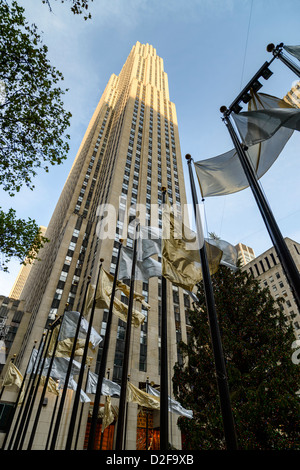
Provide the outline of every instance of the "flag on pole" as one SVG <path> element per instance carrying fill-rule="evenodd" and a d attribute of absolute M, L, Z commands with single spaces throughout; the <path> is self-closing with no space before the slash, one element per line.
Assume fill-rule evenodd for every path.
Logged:
<path fill-rule="evenodd" d="M 47 391 L 56 395 L 59 396 L 59 392 L 58 383 L 50 377 L 49 378 L 47 385 Z M 42 377 L 41 375 L 40 385 L 44 386 L 46 380 L 46 376 L 44 374 Z"/>
<path fill-rule="evenodd" d="M 151 258 L 152 255 L 161 255 L 161 245 L 162 231 L 158 228 L 150 226 L 140 226 L 139 235 L 137 242 L 137 250 L 135 274 L 135 280 L 147 281 L 152 277 L 161 277 L 161 263 Z M 130 279 L 133 255 L 133 249 L 124 246 L 120 256 L 119 276 L 118 274 L 119 279 Z"/>
<path fill-rule="evenodd" d="M 168 397 L 168 406 L 169 412 L 171 412 L 177 414 L 181 416 L 184 416 L 188 418 L 193 418 L 193 412 L 190 410 L 185 409 L 181 404 L 170 397 Z M 148 386 L 148 393 L 157 397 L 160 398 L 160 392 L 149 385 Z"/>
<path fill-rule="evenodd" d="M 160 255 L 161 253 L 161 247 L 162 231 L 160 228 L 149 226 L 140 226 L 139 238 L 138 243 L 137 252 L 137 256 L 138 260 L 144 260 L 155 254 Z"/>
<path fill-rule="evenodd" d="M 29 361 L 27 369 L 27 374 L 30 374 L 33 370 L 35 374 L 37 369 L 38 363 L 38 354 L 40 358 L 42 351 L 39 352 L 36 348 L 33 348 Z"/>
<path fill-rule="evenodd" d="M 101 267 L 100 277 L 96 294 L 96 307 L 101 308 L 109 308 L 113 285 L 113 276 L 108 273 Z M 115 297 L 113 303 L 113 313 L 117 316 L 123 321 L 127 322 L 128 306 Z M 141 313 L 135 309 L 133 309 L 132 314 L 132 324 L 134 327 L 138 327 L 145 321 L 145 316 Z M 118 288 L 124 292 L 130 292 L 127 285 L 125 290 L 125 284 L 120 282 Z M 135 294 L 134 296 L 136 300 L 142 302 L 144 297 L 139 294 Z"/>
<path fill-rule="evenodd" d="M 80 313 L 76 311 L 65 311 L 62 320 L 62 324 L 55 327 L 51 339 L 48 350 L 48 356 L 52 356 L 55 345 L 56 345 L 55 357 L 60 357 L 71 356 L 73 345 L 79 319 Z M 89 322 L 85 318 L 81 318 L 80 328 L 76 344 L 76 348 L 75 355 L 82 356 L 89 326 Z M 95 349 L 101 342 L 102 338 L 92 326 L 90 335 L 89 346 L 91 349 Z M 58 343 L 56 344 L 56 341 L 59 334 Z"/>
<path fill-rule="evenodd" d="M 162 268 L 161 263 L 155 260 L 149 256 L 144 259 L 137 259 L 136 263 L 135 276 L 135 280 L 147 281 L 150 277 L 160 277 L 162 273 Z M 123 247 L 121 254 L 120 260 L 119 271 L 119 279 L 130 279 L 131 275 L 131 270 L 133 255 L 133 250 L 127 247 Z"/>
<path fill-rule="evenodd" d="M 52 363 L 50 375 L 53 379 L 57 380 L 59 379 L 61 384 L 65 382 L 65 381 L 70 361 L 69 357 L 55 357 Z M 81 365 L 82 364 L 73 359 L 72 363 L 70 375 L 72 377 L 78 375 L 80 371 Z M 48 371 L 51 362 L 51 358 L 46 358 L 42 372 L 42 376 L 47 376 Z"/>
<path fill-rule="evenodd" d="M 80 392 L 80 401 L 84 403 L 86 403 L 91 402 L 91 401 L 87 394 L 81 389 Z M 78 385 L 74 378 L 70 378 L 68 384 L 68 389 L 70 389 L 76 391 L 78 387 Z"/>
<path fill-rule="evenodd" d="M 114 420 L 114 415 L 112 411 L 111 403 L 111 399 L 110 396 L 106 396 L 104 410 L 104 414 L 102 419 L 102 423 L 101 432 L 103 433 L 107 426 L 108 427 Z"/>
<path fill-rule="evenodd" d="M 237 264 L 238 254 L 236 248 L 231 244 L 223 240 L 215 238 L 210 238 L 206 239 L 207 243 L 211 245 L 215 245 L 217 247 L 221 250 L 222 250 L 222 257 L 220 263 L 220 264 L 228 267 L 232 270 L 235 271 L 239 268 L 237 268 Z"/>
<path fill-rule="evenodd" d="M 242 140 L 248 147 L 262 142 L 270 138 L 281 128 L 286 128 L 292 131 L 296 130 L 300 131 L 300 110 L 282 99 L 266 94 L 261 93 L 259 94 L 252 94 L 253 97 L 249 103 L 248 111 L 235 114 L 234 112 L 232 115 L 239 132 Z"/>
<path fill-rule="evenodd" d="M 137 403 L 138 405 L 153 409 L 160 409 L 160 400 L 159 398 L 154 396 L 139 389 L 131 383 L 128 380 L 127 385 L 127 401 L 130 402 Z"/>
<path fill-rule="evenodd" d="M 285 46 L 285 44 L 283 47 L 286 51 L 287 52 L 295 57 L 300 61 L 300 45 L 289 46 Z"/>
<path fill-rule="evenodd" d="M 174 284 L 183 288 L 189 291 L 193 290 L 196 284 L 202 280 L 202 273 L 199 250 L 201 244 L 205 243 L 209 263 L 210 273 L 213 274 L 217 271 L 222 257 L 222 252 L 218 247 L 201 240 L 199 241 L 196 233 L 183 224 L 182 220 L 175 216 L 172 211 L 167 208 L 162 212 L 163 224 L 162 253 L 162 275 Z"/>
<path fill-rule="evenodd" d="M 269 119 L 267 114 L 264 115 L 266 126 L 260 127 L 262 123 L 257 119 L 256 126 L 243 113 L 233 116 L 240 131 L 243 141 L 249 146 L 244 150 L 259 180 L 268 170 L 269 170 L 280 154 L 293 133 L 293 129 L 282 126 L 282 122 L 279 118 Z M 202 197 L 207 197 L 220 196 L 234 193 L 245 189 L 249 187 L 249 183 L 237 154 L 236 148 L 212 158 L 199 161 L 194 163 L 196 173 Z M 253 121 L 258 115 L 254 113 L 266 113 L 275 111 L 279 113 L 286 112 L 294 116 L 294 120 L 298 116 L 297 121 L 300 126 L 300 110 L 290 105 L 283 100 L 266 94 L 256 94 L 252 93 L 252 98 L 248 106 L 248 111 Z M 265 129 L 269 127 L 269 132 Z"/>
<path fill-rule="evenodd" d="M 59 340 L 62 341 L 66 339 L 73 338 L 75 335 L 78 322 L 80 315 L 80 313 L 76 311 L 65 311 L 59 337 Z M 93 349 L 101 343 L 102 339 L 100 335 L 96 331 L 92 326 L 89 341 L 90 341 L 90 345 Z M 88 321 L 84 318 L 81 319 L 79 333 L 78 337 L 85 340 L 88 330 L 89 325 Z"/>
<path fill-rule="evenodd" d="M 20 388 L 22 384 L 23 378 L 23 376 L 19 370 L 13 363 L 14 362 L 10 362 L 4 378 L 2 386 L 6 387 L 15 385 Z"/>
<path fill-rule="evenodd" d="M 120 386 L 116 383 L 104 377 L 103 377 L 101 394 L 105 396 L 120 396 L 120 390 L 121 390 Z M 89 372 L 87 382 L 86 391 L 87 393 L 96 394 L 98 380 L 98 376 L 97 374 L 90 371 Z"/>

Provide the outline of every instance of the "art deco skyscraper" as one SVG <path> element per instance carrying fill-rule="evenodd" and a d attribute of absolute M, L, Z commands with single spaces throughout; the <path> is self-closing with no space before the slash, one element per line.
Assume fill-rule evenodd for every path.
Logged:
<path fill-rule="evenodd" d="M 46 236 L 50 241 L 38 256 L 43 260 L 36 262 L 31 271 L 21 296 L 25 303 L 26 312 L 31 312 L 29 320 L 16 336 L 11 352 L 17 354 L 16 365 L 22 369 L 28 361 L 33 342 L 41 335 L 47 323 L 63 312 L 67 303 L 69 309 L 80 310 L 88 278 L 95 284 L 101 257 L 105 269 L 114 274 L 119 238 L 124 238 L 128 246 L 132 246 L 132 241 L 123 230 L 129 207 L 134 215 L 138 209 L 141 224 L 162 227 L 161 210 L 158 205 L 162 202 L 162 187 L 166 187 L 169 200 L 172 204 L 185 205 L 186 200 L 176 112 L 174 103 L 170 101 L 167 75 L 164 71 L 163 61 L 151 45 L 137 42 L 133 47 L 119 75 L 112 74 L 90 122 L 47 229 Z M 131 382 L 139 388 L 148 380 L 160 385 L 160 338 L 161 278 L 150 278 L 148 282 L 136 281 L 135 290 L 143 294 L 151 307 L 149 311 L 142 309 L 146 319 L 142 326 L 133 330 L 129 369 Z M 189 305 L 189 296 L 168 282 L 169 383 L 174 363 L 181 359 L 177 344 L 181 339 L 186 340 L 188 328 L 185 310 Z M 110 379 L 120 383 L 121 376 L 126 324 L 114 316 L 107 365 L 110 370 Z M 143 415 L 139 416 L 137 405 L 130 404 L 127 419 L 127 449 L 140 448 L 143 437 Z M 99 227 L 104 215 L 99 208 L 105 204 L 110 210 L 110 219 L 115 216 L 115 224 L 112 237 L 99 237 Z M 104 337 L 106 328 L 107 310 L 97 310 L 93 326 Z M 180 434 L 176 429 L 177 416 L 172 415 L 172 441 L 176 448 L 180 448 Z M 153 446 L 158 432 L 159 420 L 155 413 L 151 414 Z M 42 449 L 48 430 L 40 431 L 36 446 Z M 78 448 L 83 448 L 87 417 L 82 426 L 82 438 Z M 62 449 L 65 436 L 61 434 L 58 444 Z M 97 372 L 101 355 L 101 346 L 95 366 Z"/>

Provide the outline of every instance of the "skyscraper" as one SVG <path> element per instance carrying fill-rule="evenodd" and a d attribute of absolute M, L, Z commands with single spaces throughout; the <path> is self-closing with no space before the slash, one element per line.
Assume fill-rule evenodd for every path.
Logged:
<path fill-rule="evenodd" d="M 255 259 L 255 255 L 254 252 L 252 248 L 247 246 L 242 243 L 240 243 L 235 246 L 236 250 L 237 248 L 238 258 L 239 262 L 240 260 L 241 266 L 243 266 L 248 263 L 252 260 Z"/>
<path fill-rule="evenodd" d="M 32 265 L 31 263 L 26 263 L 26 259 L 25 261 L 26 264 L 21 267 L 18 274 L 13 286 L 11 289 L 9 296 L 10 297 L 15 299 L 19 299 L 23 288 L 29 275 Z M 41 235 L 44 236 L 46 231 L 46 227 L 41 226 L 40 228 L 41 232 Z"/>
<path fill-rule="evenodd" d="M 67 303 L 69 309 L 80 311 L 89 275 L 92 285 L 96 283 L 101 258 L 105 269 L 114 275 L 119 239 L 124 238 L 124 245 L 132 247 L 132 240 L 127 230 L 128 216 L 139 216 L 141 225 L 162 226 L 162 215 L 159 205 L 162 201 L 162 187 L 166 188 L 170 203 L 183 207 L 186 201 L 177 119 L 175 105 L 170 101 L 167 75 L 164 71 L 163 61 L 151 45 L 137 42 L 133 47 L 119 75 L 111 76 L 89 124 L 47 229 L 45 236 L 50 240 L 38 255 L 42 260 L 34 264 L 21 295 L 26 311 L 31 313 L 28 325 L 17 334 L 11 352 L 17 354 L 15 364 L 23 371 L 30 355 L 33 344 L 42 334 L 46 325 L 64 312 Z M 136 281 L 135 290 L 143 295 L 151 307 L 149 311 L 141 307 L 146 319 L 141 327 L 133 329 L 129 364 L 130 380 L 135 386 L 143 388 L 146 380 L 160 386 L 160 333 L 161 279 L 156 277 L 146 282 Z M 185 313 L 190 301 L 189 295 L 168 282 L 168 346 L 170 395 L 172 368 L 175 362 L 181 359 L 177 344 L 181 339 L 186 340 L 189 328 Z M 120 384 L 126 324 L 114 315 L 107 364 L 111 380 Z M 129 403 L 127 416 L 126 449 L 145 448 L 144 415 L 135 404 Z M 149 441 L 154 449 L 159 435 L 158 412 L 153 411 L 149 417 Z M 97 309 L 93 326 L 101 335 L 106 335 L 107 310 Z M 172 444 L 180 449 L 180 434 L 176 427 L 177 416 L 170 414 Z M 34 447 L 43 450 L 49 429 L 45 426 L 40 428 Z M 83 448 L 89 412 L 86 406 L 77 449 Z M 97 372 L 101 355 L 101 344 L 91 367 Z M 57 448 L 64 448 L 65 434 L 62 429 L 57 442 Z M 51 398 L 42 413 L 51 417 Z M 71 407 L 71 394 L 67 405 Z M 126 297 L 120 296 L 121 300 L 126 302 Z"/>

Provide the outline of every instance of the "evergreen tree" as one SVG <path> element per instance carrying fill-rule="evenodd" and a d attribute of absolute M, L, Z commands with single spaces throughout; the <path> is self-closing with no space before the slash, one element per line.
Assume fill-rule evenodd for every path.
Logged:
<path fill-rule="evenodd" d="M 300 449 L 299 431 L 300 419 L 300 396 L 295 393 L 300 389 L 299 368 L 292 360 L 292 345 L 295 339 L 291 326 L 287 325 L 282 309 L 283 299 L 275 301 L 267 288 L 261 288 L 258 281 L 240 268 L 236 273 L 221 265 L 212 280 L 226 366 L 232 406 L 239 449 L 246 450 L 275 450 Z M 215 368 L 207 316 L 203 283 L 199 283 L 198 300 L 189 311 L 191 330 L 188 344 L 180 343 L 184 358 L 183 366 L 178 363 L 174 367 L 173 387 L 175 396 L 184 407 L 194 411 L 193 419 L 179 418 L 178 424 L 185 438 L 185 448 L 190 450 L 203 449 L 226 449 L 215 372 Z"/>

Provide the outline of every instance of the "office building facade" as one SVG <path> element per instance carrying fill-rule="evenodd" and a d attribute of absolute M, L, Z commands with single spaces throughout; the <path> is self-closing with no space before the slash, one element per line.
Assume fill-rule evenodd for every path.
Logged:
<path fill-rule="evenodd" d="M 254 259 L 255 259 L 255 254 L 252 248 L 245 245 L 246 244 L 240 243 L 235 246 L 235 249 L 236 247 L 238 257 L 237 258 L 240 263 L 241 266 L 243 266 L 248 263 Z"/>
<path fill-rule="evenodd" d="M 268 287 L 272 295 L 275 299 L 281 297 L 285 300 L 283 307 L 288 324 L 293 324 L 296 339 L 300 339 L 300 314 L 292 292 L 288 283 L 281 264 L 279 261 L 275 248 L 271 246 L 271 248 L 251 261 L 241 268 L 247 271 L 260 281 L 261 288 Z M 289 238 L 285 238 L 285 241 L 299 271 L 300 271 L 300 244 Z"/>
<path fill-rule="evenodd" d="M 46 326 L 66 309 L 80 311 L 89 276 L 92 284 L 96 283 L 101 258 L 105 271 L 115 274 L 119 239 L 124 239 L 124 245 L 132 247 L 132 238 L 126 226 L 130 216 L 138 216 L 141 224 L 162 227 L 162 217 L 160 205 L 162 201 L 162 187 L 166 188 L 169 202 L 179 208 L 184 206 L 186 202 L 176 109 L 169 96 L 168 78 L 162 60 L 151 45 L 137 42 L 133 47 L 119 75 L 111 76 L 89 124 L 45 234 L 50 240 L 38 255 L 42 259 L 33 265 L 20 297 L 26 312 L 30 312 L 25 329 L 20 329 L 10 350 L 10 354 L 16 354 L 15 365 L 24 372 L 34 341 L 39 340 Z M 160 385 L 160 343 L 161 279 L 156 277 L 145 282 L 136 281 L 135 290 L 144 295 L 151 308 L 147 310 L 138 305 L 134 305 L 145 315 L 145 322 L 138 328 L 133 328 L 129 366 L 130 380 L 135 386 L 143 388 L 147 380 L 156 386 Z M 186 340 L 189 328 L 185 313 L 190 301 L 189 296 L 180 289 L 168 283 L 168 326 L 169 388 L 172 395 L 171 375 L 174 363 L 181 359 L 178 344 L 181 339 Z M 126 324 L 114 315 L 107 364 L 110 379 L 119 384 L 121 379 Z M 128 403 L 125 449 L 145 449 L 145 414 L 136 404 Z M 49 397 L 48 404 L 43 409 L 43 421 L 36 436 L 33 448 L 44 449 L 55 398 Z M 152 448 L 159 448 L 159 412 L 154 411 L 149 414 L 148 419 Z M 57 441 L 57 449 L 63 449 L 65 444 L 68 415 L 71 409 L 73 396 L 70 390 L 65 412 L 64 422 Z M 77 448 L 82 449 L 86 444 L 90 406 L 85 405 Z M 181 437 L 176 424 L 178 416 L 170 414 L 170 442 L 176 448 L 181 448 Z M 104 338 L 107 322 L 107 310 L 97 309 L 93 326 Z M 92 358 L 92 370 L 98 371 L 101 358 L 101 345 Z M 110 426 L 109 435 L 103 448 L 112 448 L 116 422 Z M 7 390 L 4 396 L 8 402 L 14 399 L 14 392 Z M 118 400 L 113 398 L 113 407 L 117 410 Z M 124 295 L 119 298 L 126 303 Z"/>

